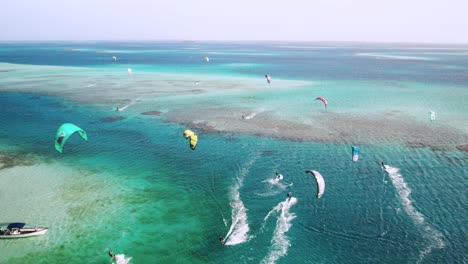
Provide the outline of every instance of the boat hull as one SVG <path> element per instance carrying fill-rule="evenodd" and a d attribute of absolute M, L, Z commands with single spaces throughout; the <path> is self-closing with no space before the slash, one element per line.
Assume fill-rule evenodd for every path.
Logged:
<path fill-rule="evenodd" d="M 48 230 L 47 228 L 36 228 L 38 229 L 30 228 L 23 228 L 25 229 L 21 229 L 19 234 L 12 234 L 4 235 L 0 235 L 0 239 L 7 239 L 22 238 L 36 236 L 45 234 Z"/>

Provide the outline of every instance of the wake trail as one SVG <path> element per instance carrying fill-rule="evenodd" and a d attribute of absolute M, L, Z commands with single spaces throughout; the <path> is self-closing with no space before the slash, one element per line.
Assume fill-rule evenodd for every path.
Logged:
<path fill-rule="evenodd" d="M 281 202 L 270 211 L 265 218 L 261 230 L 264 228 L 266 223 L 271 216 L 272 215 L 279 212 L 275 228 L 271 242 L 271 246 L 267 256 L 266 255 L 260 263 L 266 264 L 270 264 L 274 263 L 283 256 L 287 254 L 288 248 L 291 246 L 290 241 L 286 234 L 292 225 L 292 220 L 296 218 L 295 214 L 290 212 L 290 208 L 297 203 L 297 199 L 293 196 L 290 200 L 288 197 L 285 201 Z"/>
<path fill-rule="evenodd" d="M 246 116 L 243 116 L 243 118 L 248 120 L 253 118 L 258 114 L 264 111 L 263 109 L 256 112 L 253 112 Z"/>
<path fill-rule="evenodd" d="M 133 100 L 128 104 L 120 108 L 118 108 L 118 111 L 123 111 L 129 107 L 133 105 L 137 102 L 143 97 L 141 96 L 137 98 L 138 99 Z"/>
<path fill-rule="evenodd" d="M 243 243 L 248 241 L 249 237 L 248 232 L 251 230 L 248 224 L 247 211 L 243 202 L 240 197 L 239 189 L 243 186 L 243 182 L 246 175 L 248 175 L 250 167 L 251 167 L 258 157 L 256 157 L 246 164 L 246 166 L 240 169 L 236 182 L 231 190 L 230 200 L 231 210 L 232 211 L 231 215 L 231 225 L 228 232 L 224 238 L 224 245 L 235 245 Z"/>
<path fill-rule="evenodd" d="M 292 186 L 294 184 L 292 183 L 288 183 L 290 184 L 284 183 L 282 182 L 284 181 L 276 178 L 271 178 L 263 181 L 261 182 L 266 183 L 268 183 L 270 187 L 268 192 L 264 193 L 256 193 L 257 195 L 267 197 L 276 195 L 280 193 L 280 192 L 284 192 L 285 189 Z"/>
<path fill-rule="evenodd" d="M 221 204 L 219 202 L 213 192 L 214 187 L 214 183 L 213 179 L 214 179 L 212 176 L 212 180 L 211 182 L 212 186 L 211 187 L 211 191 L 209 192 L 211 196 L 217 205 L 218 209 L 223 220 L 224 225 L 227 227 L 227 221 L 223 213 Z"/>
<path fill-rule="evenodd" d="M 125 258 L 125 255 L 123 254 L 118 254 L 116 255 L 115 256 L 115 263 L 118 264 L 128 264 L 131 260 L 132 258 L 131 257 Z"/>
<path fill-rule="evenodd" d="M 383 189 L 383 195 L 381 195 L 380 202 L 379 214 L 380 218 L 380 236 L 382 237 L 387 234 L 387 230 L 383 230 L 385 229 L 384 224 L 385 223 L 384 218 L 384 213 L 383 202 L 386 192 L 387 188 L 386 187 L 387 182 L 385 179 L 385 174 L 382 175 Z"/>
<path fill-rule="evenodd" d="M 399 169 L 388 165 L 384 165 L 384 170 L 388 173 L 391 180 L 393 184 L 398 192 L 400 199 L 406 212 L 411 218 L 415 224 L 421 226 L 424 232 L 424 236 L 429 239 L 432 243 L 422 250 L 419 257 L 417 263 L 421 263 L 425 256 L 429 254 L 433 249 L 440 249 L 445 247 L 443 235 L 440 231 L 434 228 L 431 224 L 427 223 L 425 216 L 421 213 L 413 206 L 413 202 L 410 197 L 411 191 L 412 191 L 404 180 L 403 176 L 399 173 Z"/>

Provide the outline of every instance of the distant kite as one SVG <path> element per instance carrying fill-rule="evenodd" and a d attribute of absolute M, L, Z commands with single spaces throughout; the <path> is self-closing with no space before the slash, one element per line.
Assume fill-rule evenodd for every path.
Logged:
<path fill-rule="evenodd" d="M 323 102 L 325 106 L 326 109 L 328 104 L 328 103 L 326 99 L 323 97 L 318 97 L 314 100 L 319 100 Z"/>
<path fill-rule="evenodd" d="M 359 158 L 359 151 L 360 151 L 358 147 L 356 146 L 352 146 L 352 160 L 353 162 L 357 162 Z"/>
<path fill-rule="evenodd" d="M 433 121 L 437 118 L 436 117 L 435 112 L 431 110 L 430 113 L 430 120 Z"/>

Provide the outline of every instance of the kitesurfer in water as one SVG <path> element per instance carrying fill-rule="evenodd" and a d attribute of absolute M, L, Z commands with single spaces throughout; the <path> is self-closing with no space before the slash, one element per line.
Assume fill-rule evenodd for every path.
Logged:
<path fill-rule="evenodd" d="M 274 178 L 278 181 L 283 179 L 283 175 L 277 172 L 275 172 L 276 177 Z"/>
<path fill-rule="evenodd" d="M 383 169 L 385 169 L 385 165 L 383 161 L 381 161 L 382 170 Z"/>
<path fill-rule="evenodd" d="M 112 260 L 115 260 L 116 258 L 112 251 L 108 251 L 108 253 Z"/>
<path fill-rule="evenodd" d="M 291 194 L 291 193 L 292 192 L 288 192 L 287 195 L 289 201 L 292 197 Z"/>
<path fill-rule="evenodd" d="M 223 245 L 225 245 L 225 242 L 224 237 L 220 236 L 219 239 L 220 243 Z"/>

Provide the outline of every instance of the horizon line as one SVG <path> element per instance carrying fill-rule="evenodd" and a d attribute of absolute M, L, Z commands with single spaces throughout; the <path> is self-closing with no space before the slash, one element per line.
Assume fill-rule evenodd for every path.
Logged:
<path fill-rule="evenodd" d="M 231 43 L 274 43 L 272 42 L 281 43 L 313 43 L 332 44 L 330 43 L 339 44 L 390 44 L 431 45 L 468 45 L 468 42 L 438 42 L 416 41 L 396 41 L 352 40 L 250 40 L 246 39 L 242 40 L 221 40 L 207 39 L 203 40 L 181 39 L 80 39 L 12 39 L 7 39 L 3 40 L 0 40 L 0 43 L 10 42 L 178 42 L 195 43 L 197 42 L 202 43 L 215 42 L 220 43 L 224 42 Z"/>

